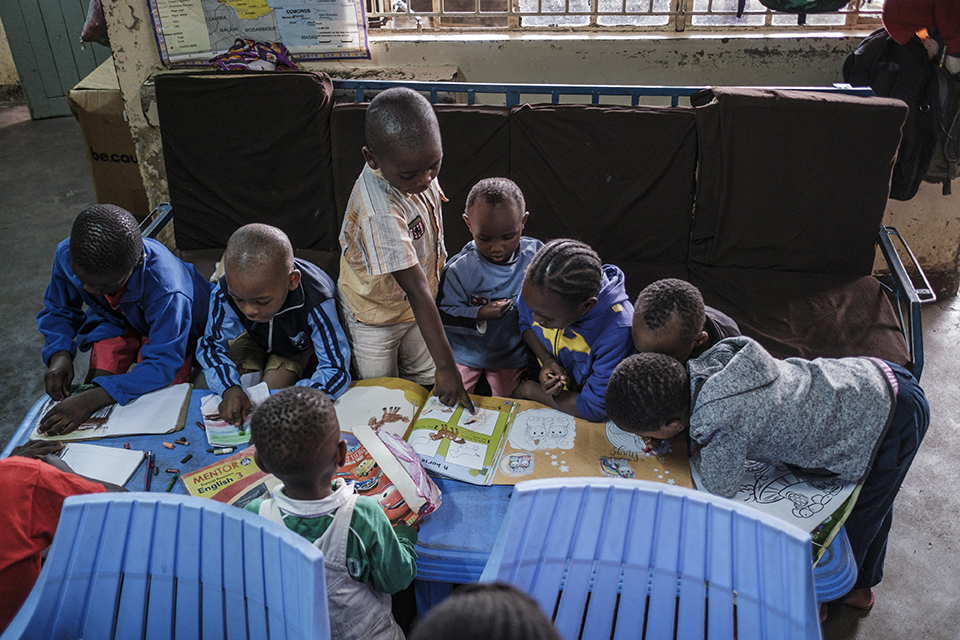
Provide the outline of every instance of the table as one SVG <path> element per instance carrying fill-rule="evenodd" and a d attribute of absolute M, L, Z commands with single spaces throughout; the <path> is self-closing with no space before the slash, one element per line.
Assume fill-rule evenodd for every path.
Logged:
<path fill-rule="evenodd" d="M 435 479 L 442 492 L 442 506 L 423 523 L 419 532 L 416 593 L 419 611 L 424 612 L 448 595 L 454 585 L 478 581 L 496 538 L 507 508 L 512 490 L 510 486 L 482 487 L 445 479 Z M 164 471 L 169 468 L 179 469 L 181 475 L 220 461 L 225 457 L 209 453 L 205 432 L 196 425 L 202 421 L 200 405 L 203 398 L 214 393 L 208 390 L 195 390 L 191 393 L 184 429 L 170 434 L 135 436 L 84 441 L 103 446 L 123 447 L 126 442 L 134 450 L 153 451 L 159 473 L 152 478 L 150 491 L 164 492 L 173 475 Z M 6 458 L 15 447 L 26 442 L 39 413 L 48 397 L 44 395 L 34 404 L 0 455 Z M 144 491 L 146 465 L 142 463 L 125 487 L 132 491 Z M 163 447 L 162 442 L 171 442 L 185 436 L 189 445 L 177 445 L 171 450 Z M 184 484 L 177 480 L 170 493 L 187 494 Z M 194 457 L 184 463 L 180 462 L 188 453 Z M 478 525 L 477 513 L 484 515 Z"/>

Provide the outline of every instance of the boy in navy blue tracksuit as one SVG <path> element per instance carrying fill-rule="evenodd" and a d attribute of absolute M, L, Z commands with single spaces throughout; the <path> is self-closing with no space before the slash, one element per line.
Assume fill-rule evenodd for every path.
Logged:
<path fill-rule="evenodd" d="M 231 423 L 241 423 L 251 410 L 250 400 L 241 386 L 240 374 L 263 370 L 263 380 L 272 390 L 295 385 L 320 389 L 336 400 L 350 385 L 350 349 L 338 317 L 334 283 L 321 269 L 303 260 L 295 259 L 289 239 L 280 229 L 264 224 L 249 224 L 237 230 L 230 238 L 224 256 L 224 273 L 212 294 L 206 330 L 196 352 L 209 388 L 221 396 L 220 415 Z M 312 375 L 301 380 L 312 369 Z"/>
<path fill-rule="evenodd" d="M 135 218 L 122 208 L 111 205 L 95 205 L 83 211 L 75 220 L 70 237 L 58 244 L 51 277 L 36 324 L 46 340 L 41 355 L 48 368 L 45 378 L 46 393 L 59 402 L 40 420 L 40 431 L 52 436 L 72 432 L 94 412 L 114 401 L 124 405 L 141 395 L 174 383 L 189 381 L 193 347 L 203 332 L 211 286 L 192 266 L 182 262 L 157 241 L 142 238 Z M 88 392 L 71 395 L 70 386 L 74 376 L 73 360 L 77 351 L 93 348 L 87 381 L 97 386 Z"/>

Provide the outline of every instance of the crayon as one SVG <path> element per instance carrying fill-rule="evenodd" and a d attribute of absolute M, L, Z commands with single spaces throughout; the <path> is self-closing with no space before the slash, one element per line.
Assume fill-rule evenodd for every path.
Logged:
<path fill-rule="evenodd" d="M 176 468 L 167 468 L 164 472 L 175 474 L 179 474 L 180 470 Z"/>
<path fill-rule="evenodd" d="M 175 447 L 175 445 L 171 443 L 167 442 L 162 442 L 163 446 L 168 449 L 174 449 Z"/>
<path fill-rule="evenodd" d="M 198 421 L 197 420 L 196 424 L 200 429 L 205 431 L 205 426 L 202 422 Z"/>
<path fill-rule="evenodd" d="M 129 450 L 130 448 L 130 444 L 128 443 L 124 443 L 123 448 Z"/>
<path fill-rule="evenodd" d="M 166 488 L 166 491 L 169 492 L 171 491 L 179 477 L 179 475 L 174 475 L 170 480 Z"/>
<path fill-rule="evenodd" d="M 153 474 L 153 457 L 152 450 L 149 450 L 146 455 L 147 461 L 146 475 L 144 489 L 145 492 L 150 490 L 151 479 Z"/>
<path fill-rule="evenodd" d="M 235 447 L 226 447 L 222 448 L 217 448 L 212 451 L 216 455 L 221 455 L 231 453 L 235 450 Z"/>
<path fill-rule="evenodd" d="M 183 463 L 185 463 L 192 458 L 192 454 L 188 454 L 183 458 L 182 458 L 180 462 Z"/>

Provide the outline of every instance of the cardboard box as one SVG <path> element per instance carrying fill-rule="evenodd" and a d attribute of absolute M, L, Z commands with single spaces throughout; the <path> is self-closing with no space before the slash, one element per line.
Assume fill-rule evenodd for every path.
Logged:
<path fill-rule="evenodd" d="M 79 123 L 90 166 L 92 179 L 98 203 L 116 205 L 128 210 L 140 220 L 149 214 L 149 206 L 138 164 L 134 142 L 125 115 L 123 102 L 113 61 L 108 59 L 67 93 L 67 104 Z"/>

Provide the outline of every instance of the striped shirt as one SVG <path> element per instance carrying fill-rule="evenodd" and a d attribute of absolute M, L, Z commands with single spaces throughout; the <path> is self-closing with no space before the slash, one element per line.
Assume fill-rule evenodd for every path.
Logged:
<path fill-rule="evenodd" d="M 446 260 L 441 213 L 442 202 L 446 200 L 435 178 L 428 189 L 420 194 L 411 195 L 394 188 L 379 172 L 365 165 L 353 189 L 346 211 L 339 239 L 341 250 L 340 273 L 338 285 L 342 301 L 356 319 L 371 326 L 413 321 L 414 316 L 406 294 L 391 273 L 418 265 L 422 267 L 433 297 L 437 294 L 441 272 Z"/>

